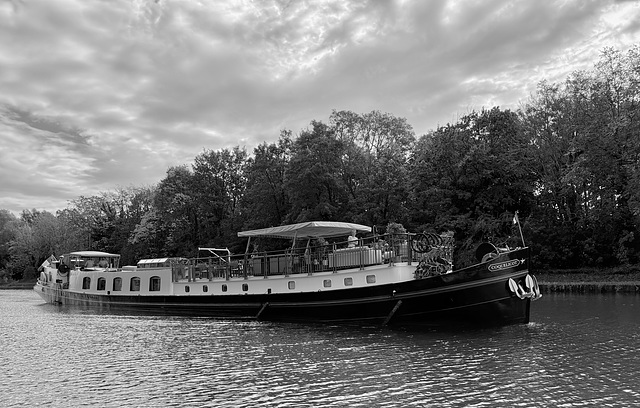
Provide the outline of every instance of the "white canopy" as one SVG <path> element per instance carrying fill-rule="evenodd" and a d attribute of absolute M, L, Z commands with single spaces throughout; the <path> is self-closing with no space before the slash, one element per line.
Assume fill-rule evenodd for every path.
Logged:
<path fill-rule="evenodd" d="M 77 252 L 72 252 L 68 255 L 82 257 L 120 257 L 120 255 L 116 254 L 112 254 L 104 252 L 98 251 L 79 251 Z"/>
<path fill-rule="evenodd" d="M 264 237 L 287 238 L 287 239 L 300 238 L 332 237 L 350 234 L 353 229 L 359 232 L 371 232 L 371 228 L 367 226 L 352 223 L 325 221 L 311 221 L 308 222 L 254 230 L 238 232 L 238 237 Z"/>

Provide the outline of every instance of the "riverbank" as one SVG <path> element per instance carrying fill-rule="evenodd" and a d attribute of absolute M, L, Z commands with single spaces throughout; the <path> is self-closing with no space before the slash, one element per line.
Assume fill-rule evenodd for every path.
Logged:
<path fill-rule="evenodd" d="M 578 282 L 538 282 L 542 293 L 562 292 L 575 293 L 640 293 L 640 281 L 616 282 L 618 283 L 596 282 L 582 283 Z"/>
<path fill-rule="evenodd" d="M 23 282 L 19 281 L 19 282 L 0 283 L 0 290 L 21 289 L 32 289 L 36 282 L 37 281 L 29 282 Z"/>
<path fill-rule="evenodd" d="M 602 269 L 587 269 L 561 270 L 538 270 L 532 272 L 536 277 L 543 292 L 599 293 L 640 293 L 640 267 L 633 267 Z"/>

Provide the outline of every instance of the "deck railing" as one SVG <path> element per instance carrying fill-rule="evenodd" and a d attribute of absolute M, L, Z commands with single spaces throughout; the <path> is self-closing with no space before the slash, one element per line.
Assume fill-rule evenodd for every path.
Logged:
<path fill-rule="evenodd" d="M 177 261 L 172 266 L 174 281 L 192 281 L 237 278 L 280 276 L 286 276 L 298 274 L 312 274 L 320 272 L 336 272 L 340 270 L 358 268 L 374 265 L 392 265 L 398 262 L 417 262 L 416 254 L 411 249 L 412 234 L 396 234 L 362 238 L 354 242 L 344 241 L 332 242 L 321 245 L 308 245 L 276 251 L 260 252 L 219 257 L 203 257 Z"/>

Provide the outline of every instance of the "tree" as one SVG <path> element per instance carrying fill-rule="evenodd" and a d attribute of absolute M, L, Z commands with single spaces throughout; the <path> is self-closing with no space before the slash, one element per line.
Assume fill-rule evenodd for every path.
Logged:
<path fill-rule="evenodd" d="M 155 222 L 155 239 L 148 238 L 162 243 L 161 252 L 166 256 L 185 256 L 197 249 L 199 222 L 193 190 L 193 173 L 185 166 L 170 167 L 167 171 L 167 175 L 158 185 L 154 200 L 155 213 L 147 213 L 147 221 Z"/>
<path fill-rule="evenodd" d="M 217 151 L 208 150 L 195 157 L 193 168 L 193 188 L 192 195 L 199 222 L 197 242 L 209 245 L 222 245 L 237 240 L 235 233 L 242 224 L 241 213 L 241 201 L 246 189 L 246 180 L 245 169 L 247 157 L 246 150 L 235 146 L 232 150 L 224 149 Z"/>
<path fill-rule="evenodd" d="M 7 267 L 11 260 L 10 251 L 10 244 L 15 238 L 15 225 L 19 220 L 10 212 L 4 209 L 0 209 L 0 281 L 8 279 L 10 274 L 7 271 Z"/>
<path fill-rule="evenodd" d="M 412 128 L 405 119 L 377 111 L 359 115 L 349 111 L 333 111 L 329 122 L 343 148 L 340 158 L 340 172 L 343 183 L 349 194 L 349 204 L 346 216 L 354 221 L 374 225 L 384 225 L 393 220 L 404 221 L 407 217 L 407 207 L 410 188 L 408 182 L 408 167 L 410 154 L 415 144 L 415 137 Z"/>
<path fill-rule="evenodd" d="M 142 240 L 138 241 L 134 239 L 137 226 L 141 224 L 143 218 L 148 219 L 148 214 L 155 214 L 155 210 L 153 207 L 153 202 L 155 195 L 155 186 L 141 187 L 137 187 L 131 186 L 126 188 L 118 188 L 112 198 L 113 204 L 116 210 L 115 227 L 110 239 L 110 247 L 112 251 L 121 255 L 121 264 L 134 264 L 141 258 L 146 258 L 155 256 L 160 257 L 161 254 L 157 246 L 157 242 L 153 240 L 147 241 Z M 144 245 L 142 242 L 155 244 L 153 248 Z"/>
<path fill-rule="evenodd" d="M 532 220 L 534 239 L 542 243 L 538 261 L 541 265 L 566 266 L 595 265 L 610 266 L 637 262 L 640 249 L 637 213 L 637 176 L 640 151 L 638 111 L 640 74 L 639 51 L 637 45 L 625 55 L 612 49 L 606 49 L 592 71 L 576 71 L 562 84 L 540 84 L 537 91 L 523 108 L 522 115 L 526 131 L 539 164 L 536 168 L 538 182 L 536 190 L 536 213 Z"/>
<path fill-rule="evenodd" d="M 291 209 L 287 217 L 287 222 L 299 222 L 313 220 L 332 220 L 340 217 L 347 201 L 347 192 L 340 176 L 340 158 L 343 153 L 343 145 L 335 136 L 331 128 L 321 122 L 313 121 L 311 130 L 303 131 L 292 146 L 292 155 L 286 172 L 285 187 L 291 200 Z"/>
<path fill-rule="evenodd" d="M 101 250 L 108 251 L 108 239 L 114 231 L 114 209 L 107 196 L 108 193 L 101 193 L 100 195 L 88 196 L 81 196 L 74 200 L 71 200 L 65 215 L 66 219 L 72 226 L 81 231 L 86 240 L 83 244 L 81 249 L 94 250 Z"/>
<path fill-rule="evenodd" d="M 10 260 L 7 265 L 10 274 L 13 279 L 22 279 L 31 280 L 36 278 L 38 267 L 51 255 L 58 256 L 69 251 L 65 246 L 69 241 L 68 237 L 72 234 L 65 226 L 61 219 L 46 211 L 24 210 L 19 222 L 13 223 L 13 238 L 10 242 L 9 247 Z"/>
<path fill-rule="evenodd" d="M 246 167 L 247 181 L 247 186 L 244 196 L 243 209 L 244 229 L 250 229 L 281 225 L 291 208 L 290 200 L 287 191 L 284 187 L 285 181 L 285 173 L 291 157 L 292 141 L 291 132 L 286 130 L 281 132 L 278 142 L 270 144 L 264 143 L 254 149 L 253 158 L 248 158 Z"/>
<path fill-rule="evenodd" d="M 457 257 L 457 265 L 471 264 L 475 246 L 484 240 L 506 239 L 512 234 L 509 223 L 515 211 L 519 210 L 525 214 L 531 211 L 535 178 L 535 173 L 531 171 L 532 159 L 528 152 L 528 143 L 521 130 L 517 115 L 510 111 L 501 111 L 498 107 L 464 116 L 456 124 L 444 126 L 420 139 L 412 159 L 412 175 L 414 215 L 413 222 L 422 228 L 436 231 L 454 230 L 462 250 Z"/>
<path fill-rule="evenodd" d="M 574 103 L 577 151 L 579 155 L 565 178 L 578 191 L 582 211 L 581 224 L 588 237 L 591 251 L 584 251 L 587 262 L 603 265 L 610 265 L 620 262 L 624 263 L 637 262 L 640 243 L 637 225 L 633 221 L 633 209 L 629 205 L 629 200 L 638 194 L 629 188 L 629 182 L 634 179 L 640 155 L 638 106 L 640 95 L 639 49 L 637 46 L 626 55 L 612 49 L 605 49 L 593 72 L 575 72 L 567 82 L 567 89 Z"/>

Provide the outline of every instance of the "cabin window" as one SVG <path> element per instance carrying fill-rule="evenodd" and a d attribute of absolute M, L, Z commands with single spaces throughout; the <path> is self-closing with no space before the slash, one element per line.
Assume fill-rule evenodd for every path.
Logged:
<path fill-rule="evenodd" d="M 122 289 L 122 278 L 118 277 L 117 277 L 113 279 L 113 291 L 121 291 Z"/>
<path fill-rule="evenodd" d="M 244 283 L 243 285 L 242 283 L 242 290 L 246 292 L 247 290 L 248 292 L 248 284 Z"/>
<path fill-rule="evenodd" d="M 227 286 L 228 285 L 224 284 L 222 286 L 222 292 L 227 292 Z"/>
<path fill-rule="evenodd" d="M 106 289 L 106 279 L 102 277 L 98 279 L 97 284 L 97 290 L 102 291 Z"/>
<path fill-rule="evenodd" d="M 90 289 L 91 282 L 91 278 L 89 277 L 84 277 L 83 280 L 82 289 Z"/>
<path fill-rule="evenodd" d="M 190 292 L 190 288 L 187 284 L 184 289 L 185 291 L 185 293 L 189 293 Z"/>
<path fill-rule="evenodd" d="M 157 276 L 154 276 L 150 278 L 149 285 L 149 291 L 160 291 L 161 285 L 161 278 Z"/>
<path fill-rule="evenodd" d="M 367 275 L 366 278 L 366 282 L 369 284 L 376 283 L 376 276 L 374 275 Z"/>
<path fill-rule="evenodd" d="M 208 287 L 207 285 L 203 285 L 203 292 L 206 292 L 204 293 L 208 292 Z"/>
<path fill-rule="evenodd" d="M 295 281 L 288 281 L 288 289 L 292 290 L 295 289 Z"/>
<path fill-rule="evenodd" d="M 326 288 L 328 288 L 332 286 L 332 283 L 331 279 L 325 279 L 323 282 L 323 286 Z"/>
<path fill-rule="evenodd" d="M 130 291 L 140 291 L 140 278 L 138 277 L 132 277 L 130 281 Z"/>
<path fill-rule="evenodd" d="M 344 285 L 347 286 L 352 286 L 353 284 L 353 278 L 351 277 L 348 277 L 344 278 Z"/>

